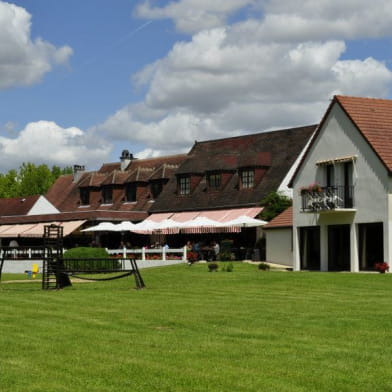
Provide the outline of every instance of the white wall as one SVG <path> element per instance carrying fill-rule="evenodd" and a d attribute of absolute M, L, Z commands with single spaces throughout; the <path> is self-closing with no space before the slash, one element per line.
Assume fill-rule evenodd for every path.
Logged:
<path fill-rule="evenodd" d="M 51 203 L 43 196 L 40 196 L 34 205 L 27 214 L 28 215 L 37 215 L 46 214 L 59 213 L 60 211 Z"/>
<path fill-rule="evenodd" d="M 380 222 L 384 222 L 384 253 L 388 255 L 388 191 L 391 186 L 387 170 L 366 141 L 340 107 L 335 103 L 328 116 L 317 138 L 313 144 L 293 182 L 293 220 L 295 229 L 302 226 L 311 226 L 350 223 L 350 224 Z M 316 182 L 326 186 L 325 167 L 316 165 L 316 161 L 333 159 L 346 156 L 358 156 L 354 163 L 353 177 L 354 193 L 354 204 L 355 212 L 347 213 L 338 212 L 318 213 L 301 213 L 301 197 L 299 193 L 300 187 Z M 294 252 L 298 264 L 297 233 L 294 233 Z"/>
<path fill-rule="evenodd" d="M 282 264 L 291 267 L 293 266 L 292 234 L 292 228 L 277 228 L 265 230 L 266 238 L 266 261 L 273 263 Z"/>

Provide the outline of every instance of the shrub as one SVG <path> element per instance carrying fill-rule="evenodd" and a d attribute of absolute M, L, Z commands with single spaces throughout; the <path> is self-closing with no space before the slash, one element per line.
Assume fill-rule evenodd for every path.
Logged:
<path fill-rule="evenodd" d="M 218 264 L 216 263 L 209 263 L 208 266 L 209 272 L 217 271 L 218 269 Z"/>
<path fill-rule="evenodd" d="M 222 271 L 228 272 L 232 272 L 234 268 L 233 263 L 229 262 L 231 263 L 229 263 L 222 268 Z"/>
<path fill-rule="evenodd" d="M 271 268 L 270 267 L 268 264 L 264 263 L 260 263 L 258 266 L 259 271 L 260 270 L 267 271 Z"/>
<path fill-rule="evenodd" d="M 116 270 L 120 268 L 121 266 L 120 262 L 114 258 L 109 258 L 109 254 L 107 252 L 104 248 L 86 247 L 76 247 L 78 248 L 73 248 L 66 251 L 63 256 L 65 265 L 69 269 L 84 271 L 91 271 Z M 76 259 L 78 260 L 71 260 Z"/>

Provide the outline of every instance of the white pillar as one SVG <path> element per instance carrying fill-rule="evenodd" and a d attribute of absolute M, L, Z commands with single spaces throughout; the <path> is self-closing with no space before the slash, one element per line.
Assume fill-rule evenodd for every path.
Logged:
<path fill-rule="evenodd" d="M 145 261 L 146 260 L 145 255 L 145 247 L 142 247 L 142 260 Z"/>
<path fill-rule="evenodd" d="M 292 230 L 293 240 L 293 270 L 296 271 L 300 271 L 300 250 L 299 241 L 299 237 L 298 233 L 300 229 L 295 226 L 293 226 L 293 232 Z"/>
<path fill-rule="evenodd" d="M 320 225 L 320 270 L 323 271 L 328 271 L 328 226 L 326 225 Z"/>
<path fill-rule="evenodd" d="M 358 231 L 357 226 L 355 223 L 351 223 L 350 226 L 350 271 L 353 272 L 359 272 L 359 264 L 358 245 Z"/>

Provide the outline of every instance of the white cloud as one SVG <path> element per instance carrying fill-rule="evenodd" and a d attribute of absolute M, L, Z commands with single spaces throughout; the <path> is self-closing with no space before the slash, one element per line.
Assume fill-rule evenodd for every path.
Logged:
<path fill-rule="evenodd" d="M 136 11 L 139 16 L 149 18 L 171 18 L 181 32 L 195 32 L 189 41 L 177 42 L 166 56 L 145 67 L 132 77 L 135 86 L 144 86 L 147 91 L 143 102 L 123 107 L 94 129 L 96 134 L 108 134 L 115 140 L 126 140 L 144 146 L 143 156 L 189 150 L 195 140 L 204 140 L 280 128 L 318 123 L 332 96 L 336 93 L 361 96 L 388 97 L 392 83 L 392 73 L 384 63 L 371 57 L 363 59 L 344 59 L 347 39 L 390 37 L 392 33 L 392 10 L 389 0 L 375 0 L 370 8 L 367 0 L 319 0 L 286 0 L 224 1 L 180 0 L 161 7 L 153 6 L 146 0 Z M 238 21 L 229 25 L 228 16 L 245 9 L 253 16 Z"/>
<path fill-rule="evenodd" d="M 231 14 L 248 5 L 255 3 L 255 0 L 192 0 L 172 1 L 164 7 L 151 6 L 150 1 L 146 0 L 137 7 L 135 12 L 137 16 L 149 19 L 164 19 L 168 18 L 173 19 L 178 30 L 187 33 L 192 33 L 200 31 L 204 29 L 208 29 L 225 25 L 227 19 Z"/>
<path fill-rule="evenodd" d="M 53 122 L 45 121 L 39 121 L 27 124 L 25 128 L 21 130 L 16 138 L 12 138 L 0 137 L 0 153 L 2 157 L 2 170 L 7 170 L 18 167 L 24 162 L 44 163 L 50 165 L 55 165 L 64 166 L 81 163 L 90 166 L 95 166 L 108 158 L 111 151 L 111 145 L 95 136 L 93 137 L 87 133 L 75 127 L 63 128 Z"/>
<path fill-rule="evenodd" d="M 53 64 L 63 64 L 67 62 L 72 53 L 72 49 L 68 46 L 58 48 L 40 38 L 32 40 L 31 35 L 31 16 L 25 9 L 12 4 L 0 1 L 0 90 L 14 86 L 21 86 L 34 84 L 41 80 L 45 73 L 49 72 L 52 68 Z"/>

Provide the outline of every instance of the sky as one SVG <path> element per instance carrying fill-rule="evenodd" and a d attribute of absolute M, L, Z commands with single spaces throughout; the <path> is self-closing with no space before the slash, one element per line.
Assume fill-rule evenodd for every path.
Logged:
<path fill-rule="evenodd" d="M 0 1 L 0 172 L 16 169 L 24 162 L 62 166 L 85 165 L 88 170 L 98 169 L 103 162 L 117 162 L 122 150 L 127 149 L 137 157 L 142 158 L 187 152 L 194 142 L 318 123 L 334 94 L 386 98 L 391 98 L 392 74 L 392 6 L 389 0 L 281 0 L 18 0 Z"/>

